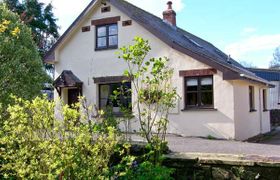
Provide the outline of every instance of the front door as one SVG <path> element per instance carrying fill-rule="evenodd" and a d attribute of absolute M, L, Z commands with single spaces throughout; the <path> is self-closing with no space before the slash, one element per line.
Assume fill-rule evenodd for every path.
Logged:
<path fill-rule="evenodd" d="M 79 89 L 68 89 L 68 105 L 70 106 L 78 102 L 79 93 Z"/>

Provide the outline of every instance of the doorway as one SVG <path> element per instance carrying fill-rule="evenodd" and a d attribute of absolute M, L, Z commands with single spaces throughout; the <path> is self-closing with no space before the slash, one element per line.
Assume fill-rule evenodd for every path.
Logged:
<path fill-rule="evenodd" d="M 75 88 L 76 89 L 68 89 L 68 105 L 71 106 L 76 103 L 77 103 L 79 99 L 78 98 L 80 94 L 80 93 L 79 89 Z"/>

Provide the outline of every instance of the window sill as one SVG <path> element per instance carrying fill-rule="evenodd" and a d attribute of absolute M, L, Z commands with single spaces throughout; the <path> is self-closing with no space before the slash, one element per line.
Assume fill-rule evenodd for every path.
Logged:
<path fill-rule="evenodd" d="M 250 109 L 249 112 L 256 112 L 258 110 L 254 109 Z"/>
<path fill-rule="evenodd" d="M 99 48 L 95 48 L 95 51 L 100 51 L 107 50 L 118 49 L 118 46 L 112 46 L 110 47 L 105 47 Z"/>
<path fill-rule="evenodd" d="M 185 108 L 180 111 L 217 111 L 217 109 L 213 108 L 209 108 L 211 107 L 207 108 Z"/>
<path fill-rule="evenodd" d="M 127 116 L 122 113 L 113 113 L 113 117 L 114 116 L 117 118 L 127 118 Z M 134 115 L 132 115 L 128 117 L 134 118 Z"/>

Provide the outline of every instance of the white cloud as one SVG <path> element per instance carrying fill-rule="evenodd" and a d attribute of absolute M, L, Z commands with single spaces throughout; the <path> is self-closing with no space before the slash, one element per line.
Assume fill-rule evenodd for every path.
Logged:
<path fill-rule="evenodd" d="M 273 50 L 278 46 L 280 45 L 280 34 L 276 34 L 272 35 L 266 35 L 252 36 L 237 42 L 235 42 L 226 46 L 225 48 L 225 52 L 229 54 L 231 54 L 232 57 L 238 59 L 242 59 L 246 54 L 260 51 L 264 51 Z"/>
<path fill-rule="evenodd" d="M 246 35 L 251 34 L 257 31 L 257 29 L 253 27 L 246 27 L 242 29 L 241 34 L 242 35 Z"/>
<path fill-rule="evenodd" d="M 76 1 L 62 0 L 40 0 L 44 3 L 46 3 L 46 4 L 51 2 L 54 8 L 54 13 L 56 18 L 58 18 L 58 24 L 61 28 L 60 31 L 61 35 L 70 25 L 75 19 L 82 11 L 87 5 L 91 0 L 85 0 L 81 1 L 77 0 Z"/>
<path fill-rule="evenodd" d="M 92 0 L 71 0 L 73 1 L 65 0 L 41 0 L 42 2 L 47 3 L 52 2 L 52 3 L 54 7 L 54 13 L 55 15 L 58 19 L 58 23 L 61 28 L 60 32 L 63 33 L 70 25 L 74 20 L 90 2 Z M 162 16 L 162 11 L 166 9 L 167 7 L 166 2 L 167 4 L 167 0 L 127 0 L 131 3 L 139 7 L 160 17 Z M 184 7 L 184 5 L 183 0 L 173 0 L 173 9 L 177 12 L 181 11 Z"/>

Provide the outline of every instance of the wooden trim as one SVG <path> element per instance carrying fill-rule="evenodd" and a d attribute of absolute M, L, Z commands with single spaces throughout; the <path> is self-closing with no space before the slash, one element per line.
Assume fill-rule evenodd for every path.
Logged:
<path fill-rule="evenodd" d="M 128 77 L 124 76 L 107 76 L 105 77 L 97 77 L 93 78 L 94 82 L 94 83 L 98 84 L 107 83 L 113 83 L 125 81 L 129 81 L 130 79 Z"/>
<path fill-rule="evenodd" d="M 109 11 L 111 11 L 111 7 L 109 6 L 105 6 L 107 7 L 102 7 L 101 9 L 101 13 L 111 12 Z"/>
<path fill-rule="evenodd" d="M 52 53 L 47 53 L 44 57 L 44 63 L 50 64 L 54 64 L 55 60 L 55 51 L 50 52 Z"/>
<path fill-rule="evenodd" d="M 118 16 L 114 17 L 106 18 L 94 20 L 91 21 L 91 25 L 96 25 L 94 26 L 109 24 L 118 23 L 116 22 L 120 21 L 120 16 Z"/>
<path fill-rule="evenodd" d="M 132 25 L 132 20 L 125 20 L 127 21 L 122 21 L 122 26 L 128 26 Z"/>
<path fill-rule="evenodd" d="M 86 32 L 90 31 L 91 27 L 89 26 L 85 26 L 83 27 L 82 28 L 82 32 Z"/>
<path fill-rule="evenodd" d="M 206 69 L 190 70 L 183 70 L 179 71 L 179 76 L 184 77 L 202 76 L 207 76 L 212 75 L 217 73 L 217 70 L 212 68 L 210 69 Z"/>

